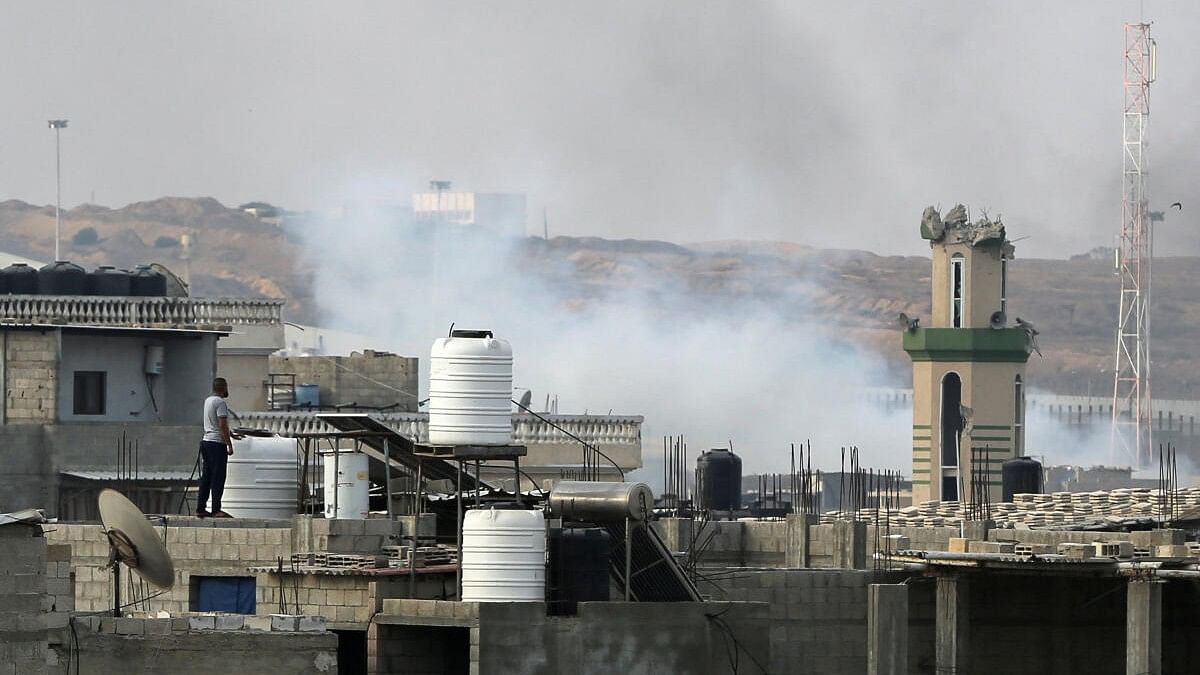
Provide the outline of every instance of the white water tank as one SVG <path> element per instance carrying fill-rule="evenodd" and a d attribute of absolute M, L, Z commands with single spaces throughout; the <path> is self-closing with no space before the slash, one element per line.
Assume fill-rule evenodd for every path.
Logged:
<path fill-rule="evenodd" d="M 367 456 L 358 452 L 344 450 L 336 453 L 336 462 L 334 452 L 322 453 L 324 477 L 324 510 L 325 518 L 356 519 L 367 519 L 369 514 L 369 469 Z"/>
<path fill-rule="evenodd" d="M 545 598 L 545 575 L 546 531 L 543 513 L 539 510 L 525 510 L 478 508 L 466 512 L 463 525 L 461 561 L 462 579 L 462 601 L 467 602 L 542 602 Z"/>
<path fill-rule="evenodd" d="M 507 341 L 494 338 L 491 331 L 452 331 L 451 336 L 436 340 L 431 351 L 428 411 L 429 415 L 429 441 L 431 445 L 510 445 L 512 441 L 512 392 L 513 370 L 512 349 Z"/>
<path fill-rule="evenodd" d="M 222 510 L 237 518 L 289 519 L 298 512 L 299 477 L 298 442 L 295 438 L 249 436 L 234 441 L 234 454 L 228 458 L 226 482 L 222 500 Z"/>

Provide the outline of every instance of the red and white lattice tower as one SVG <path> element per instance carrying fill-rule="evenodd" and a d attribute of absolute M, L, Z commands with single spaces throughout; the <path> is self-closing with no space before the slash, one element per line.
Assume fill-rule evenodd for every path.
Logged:
<path fill-rule="evenodd" d="M 1155 44 L 1150 36 L 1150 23 L 1125 24 L 1123 183 L 1122 225 L 1116 265 L 1121 287 L 1115 354 L 1114 387 L 1112 410 L 1112 450 L 1116 461 L 1129 460 L 1137 467 L 1151 464 L 1153 438 L 1150 366 L 1150 312 L 1153 235 L 1147 197 L 1146 131 L 1149 112 L 1149 88 L 1155 77 Z"/>

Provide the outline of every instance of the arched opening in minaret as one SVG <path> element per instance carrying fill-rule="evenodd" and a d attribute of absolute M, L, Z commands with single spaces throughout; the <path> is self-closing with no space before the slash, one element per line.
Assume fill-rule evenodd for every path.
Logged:
<path fill-rule="evenodd" d="M 941 469 L 941 500 L 953 501 L 958 499 L 959 463 L 959 449 L 963 424 L 961 407 L 962 399 L 962 384 L 958 373 L 950 372 L 943 377 L 941 387 L 940 463 Z"/>

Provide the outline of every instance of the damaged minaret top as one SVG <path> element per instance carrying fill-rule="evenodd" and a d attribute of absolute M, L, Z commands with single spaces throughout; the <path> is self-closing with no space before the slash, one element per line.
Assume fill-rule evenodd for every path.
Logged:
<path fill-rule="evenodd" d="M 985 214 L 973 223 L 969 222 L 967 210 L 964 205 L 959 204 L 949 210 L 943 219 L 937 208 L 930 206 L 924 210 L 921 222 L 921 237 L 935 243 L 966 243 L 974 247 L 1000 246 L 1003 257 L 1011 260 L 1015 249 L 1006 237 L 1005 228 L 999 216 L 992 220 Z"/>

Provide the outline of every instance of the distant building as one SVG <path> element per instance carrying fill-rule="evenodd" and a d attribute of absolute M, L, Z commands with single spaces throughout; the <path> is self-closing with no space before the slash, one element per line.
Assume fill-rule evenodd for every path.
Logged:
<path fill-rule="evenodd" d="M 0 511 L 36 507 L 53 514 L 77 495 L 93 495 L 95 485 L 119 479 L 138 484 L 156 480 L 165 487 L 185 485 L 195 463 L 202 405 L 215 374 L 228 373 L 232 390 L 250 397 L 261 396 L 267 368 L 267 354 L 282 346 L 281 301 L 262 299 L 212 299 L 181 297 L 0 295 L 0 448 L 6 449 L 6 461 L 0 465 Z"/>
<path fill-rule="evenodd" d="M 1000 500 L 1000 467 L 1005 460 L 1024 455 L 1025 365 L 1032 347 L 1033 331 L 1009 326 L 1007 316 L 1007 270 L 1014 251 L 1001 223 L 984 218 L 969 223 L 965 207 L 959 205 L 946 214 L 945 221 L 932 206 L 924 214 L 920 234 L 930 242 L 932 257 L 932 314 L 926 326 L 910 323 L 903 331 L 902 346 L 911 358 L 913 371 L 913 502 L 932 500 L 953 501 L 972 499 L 974 481 L 982 481 L 993 500 Z"/>
<path fill-rule="evenodd" d="M 448 224 L 480 227 L 504 236 L 522 237 L 526 232 L 526 198 L 524 194 L 506 193 L 484 193 L 442 190 L 414 193 L 412 197 L 413 218 L 417 224 Z M 447 182 L 438 182 L 437 185 L 448 186 Z"/>

